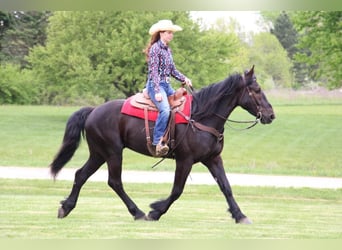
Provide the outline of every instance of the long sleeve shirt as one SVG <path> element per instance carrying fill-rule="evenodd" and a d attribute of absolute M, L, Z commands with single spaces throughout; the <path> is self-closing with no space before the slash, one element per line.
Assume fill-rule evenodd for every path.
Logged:
<path fill-rule="evenodd" d="M 186 77 L 182 73 L 177 70 L 173 61 L 172 53 L 171 49 L 160 40 L 152 45 L 149 52 L 148 71 L 148 80 L 153 83 L 154 87 L 155 93 L 159 93 L 159 83 L 162 81 L 167 81 L 168 77 L 172 76 L 180 82 L 184 82 Z"/>

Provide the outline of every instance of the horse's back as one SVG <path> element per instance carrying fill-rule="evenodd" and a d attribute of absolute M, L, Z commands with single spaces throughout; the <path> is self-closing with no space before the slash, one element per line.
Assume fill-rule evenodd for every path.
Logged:
<path fill-rule="evenodd" d="M 103 122 L 108 119 L 113 118 L 120 114 L 121 108 L 125 100 L 121 99 L 116 99 L 118 100 L 112 100 L 104 103 L 96 107 L 95 108 L 89 116 L 87 122 L 86 126 L 92 124 L 92 122 L 96 122 L 99 121 Z"/>
<path fill-rule="evenodd" d="M 118 121 L 120 118 L 121 112 L 121 108 L 124 102 L 125 101 L 121 99 L 109 101 L 98 106 L 92 111 L 87 120 L 85 125 L 85 129 L 87 136 L 102 136 L 100 137 L 107 136 L 112 131 L 118 129 Z"/>

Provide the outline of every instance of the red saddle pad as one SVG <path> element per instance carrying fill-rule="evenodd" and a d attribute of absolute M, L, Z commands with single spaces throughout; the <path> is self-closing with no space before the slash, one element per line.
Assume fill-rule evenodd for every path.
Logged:
<path fill-rule="evenodd" d="M 131 105 L 130 100 L 132 97 L 127 98 L 122 106 L 121 113 L 143 119 L 145 119 L 144 110 L 133 106 Z M 192 95 L 185 95 L 186 100 L 184 108 L 182 112 L 186 116 L 190 117 L 191 104 L 192 100 Z M 156 120 L 158 116 L 158 112 L 156 111 L 149 110 L 148 113 L 148 120 L 152 121 L 156 121 Z M 188 121 L 181 115 L 177 113 L 176 112 L 175 121 L 177 123 L 188 123 Z"/>

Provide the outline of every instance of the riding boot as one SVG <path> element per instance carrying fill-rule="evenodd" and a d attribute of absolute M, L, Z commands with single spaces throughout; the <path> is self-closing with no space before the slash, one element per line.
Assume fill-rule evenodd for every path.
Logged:
<path fill-rule="evenodd" d="M 169 148 L 162 140 L 162 138 L 159 143 L 156 146 L 156 155 L 157 157 L 161 157 L 167 155 L 169 150 Z"/>

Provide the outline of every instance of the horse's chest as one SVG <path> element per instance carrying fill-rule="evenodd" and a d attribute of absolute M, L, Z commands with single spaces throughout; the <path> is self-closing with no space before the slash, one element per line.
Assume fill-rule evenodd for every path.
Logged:
<path fill-rule="evenodd" d="M 194 145 L 193 143 L 195 150 L 201 153 L 201 155 L 215 155 L 220 154 L 223 148 L 223 140 L 219 140 L 213 136 L 211 135 L 201 138 L 200 137 Z"/>

